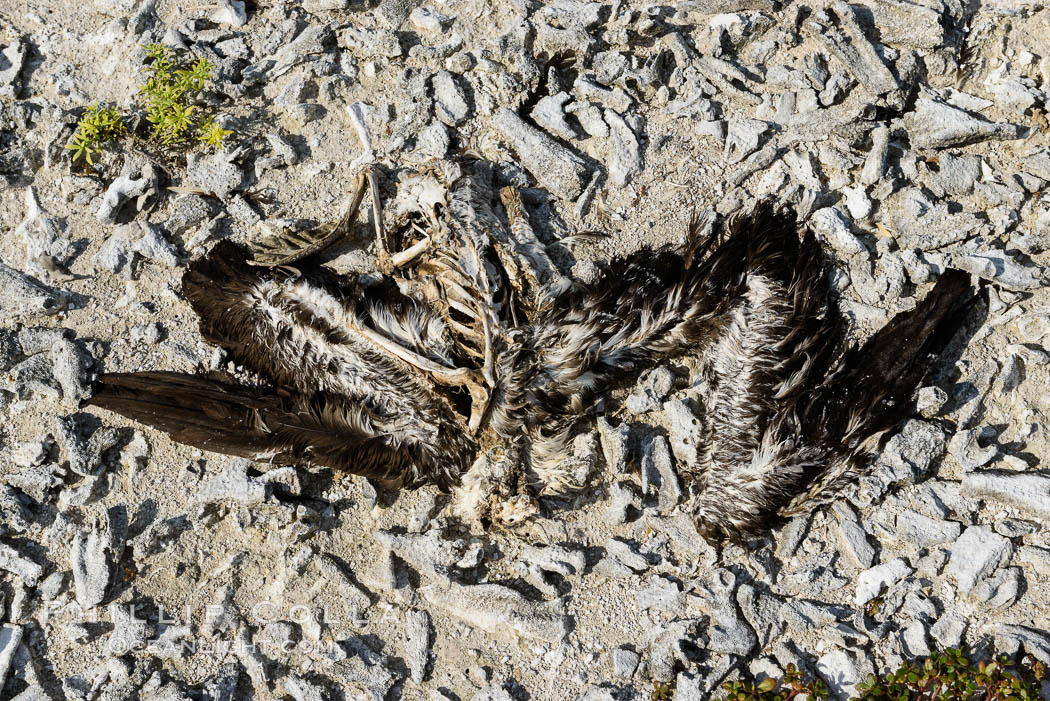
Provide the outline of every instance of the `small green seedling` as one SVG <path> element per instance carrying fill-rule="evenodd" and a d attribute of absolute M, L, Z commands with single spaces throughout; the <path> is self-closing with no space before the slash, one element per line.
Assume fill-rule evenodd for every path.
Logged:
<path fill-rule="evenodd" d="M 94 163 L 93 157 L 99 153 L 104 143 L 121 138 L 127 133 L 127 126 L 123 118 L 113 106 L 101 108 L 96 104 L 86 110 L 82 116 L 74 133 L 72 142 L 66 145 L 66 148 L 72 150 L 74 163 L 79 160 L 91 167 Z"/>
<path fill-rule="evenodd" d="M 674 688 L 668 683 L 653 680 L 653 689 L 650 696 L 651 701 L 671 701 L 674 693 Z"/>
<path fill-rule="evenodd" d="M 224 129 L 209 117 L 200 125 L 198 140 L 203 143 L 217 148 L 221 151 L 223 141 L 225 137 L 233 133 L 233 130 Z"/>

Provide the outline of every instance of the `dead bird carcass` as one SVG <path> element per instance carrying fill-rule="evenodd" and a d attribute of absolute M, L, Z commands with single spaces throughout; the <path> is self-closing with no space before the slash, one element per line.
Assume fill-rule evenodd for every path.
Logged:
<path fill-rule="evenodd" d="M 678 355 L 696 354 L 707 384 L 701 456 L 685 476 L 696 527 L 709 540 L 740 539 L 760 534 L 778 519 L 830 499 L 866 469 L 868 451 L 911 412 L 911 396 L 958 326 L 959 312 L 972 297 L 968 274 L 948 270 L 916 308 L 897 316 L 859 348 L 847 344 L 843 319 L 829 297 L 827 260 L 813 234 L 799 227 L 793 214 L 767 203 L 704 234 L 694 224 L 682 249 L 643 250 L 607 263 L 594 281 L 584 284 L 563 276 L 530 225 L 516 189 L 494 190 L 491 163 L 446 161 L 403 178 L 384 218 L 371 172 L 360 178 L 354 200 L 342 220 L 304 234 L 278 234 L 248 252 L 224 242 L 188 267 L 182 289 L 199 317 L 202 335 L 266 381 L 253 388 L 203 375 L 156 372 L 104 374 L 89 402 L 166 431 L 174 440 L 204 449 L 269 462 L 322 466 L 364 475 L 395 488 L 431 484 L 456 491 L 455 510 L 464 518 L 515 521 L 531 512 L 530 489 L 554 494 L 574 489 L 568 450 L 574 432 L 607 392 L 634 381 L 642 371 Z M 312 255 L 344 236 L 370 188 L 375 213 L 379 274 L 358 279 L 333 273 Z"/>

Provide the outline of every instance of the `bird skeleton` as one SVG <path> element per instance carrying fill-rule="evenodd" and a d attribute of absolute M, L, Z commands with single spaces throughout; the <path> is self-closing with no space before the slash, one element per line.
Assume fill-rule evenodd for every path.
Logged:
<path fill-rule="evenodd" d="M 812 232 L 801 232 L 792 215 L 769 204 L 720 225 L 711 217 L 693 222 L 684 251 L 646 249 L 609 262 L 593 283 L 576 282 L 562 274 L 531 227 L 519 190 L 496 187 L 492 163 L 465 160 L 437 162 L 401 177 L 395 198 L 382 208 L 374 170 L 362 173 L 343 217 L 308 232 L 273 231 L 254 245 L 253 255 L 226 241 L 188 267 L 182 291 L 198 315 L 203 336 L 266 381 L 254 388 L 201 375 L 154 372 L 103 375 L 90 402 L 166 431 L 175 440 L 208 450 L 278 463 L 324 466 L 367 476 L 393 488 L 431 484 L 456 491 L 453 510 L 465 519 L 514 524 L 537 510 L 529 490 L 561 494 L 578 487 L 572 478 L 571 438 L 611 389 L 627 385 L 648 368 L 682 354 L 696 355 L 708 391 L 704 401 L 704 442 L 698 464 L 678 466 L 689 487 L 689 506 L 700 534 L 712 540 L 741 540 L 763 533 L 773 522 L 833 497 L 861 474 L 880 435 L 896 427 L 910 413 L 912 392 L 926 379 L 932 359 L 952 337 L 972 294 L 968 275 L 948 270 L 919 306 L 896 317 L 860 347 L 847 343 L 843 320 L 829 295 L 827 260 Z M 347 235 L 367 194 L 371 195 L 379 275 L 338 276 L 314 255 Z"/>

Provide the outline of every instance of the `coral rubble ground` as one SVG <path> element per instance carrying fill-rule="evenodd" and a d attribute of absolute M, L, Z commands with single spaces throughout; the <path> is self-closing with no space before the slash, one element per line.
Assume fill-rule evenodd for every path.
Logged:
<path fill-rule="evenodd" d="M 179 3 L 170 0 L 0 1 L 0 427 L 0 697 L 22 699 L 642 699 L 660 682 L 680 700 L 709 698 L 722 681 L 737 675 L 778 676 L 792 662 L 844 696 L 871 670 L 948 646 L 1027 653 L 1050 664 L 1050 474 L 1047 470 L 1050 206 L 1050 9 L 1022 0 L 819 1 L 701 0 L 673 3 L 500 0 L 327 0 Z M 618 396 L 574 441 L 586 487 L 570 498 L 543 498 L 541 515 L 514 529 L 471 530 L 449 515 L 447 496 L 430 489 L 394 494 L 331 472 L 262 466 L 191 449 L 111 414 L 79 409 L 99 371 L 237 369 L 202 341 L 178 282 L 185 263 L 220 239 L 254 240 L 262 222 L 272 226 L 336 217 L 361 167 L 375 165 L 387 190 L 407 168 L 467 151 L 493 161 L 499 182 L 521 187 L 531 221 L 566 273 L 587 281 L 599 262 L 644 246 L 681 243 L 691 214 L 712 210 L 725 217 L 774 196 L 799 209 L 836 262 L 833 287 L 858 341 L 919 300 L 946 267 L 963 269 L 987 290 L 917 399 L 916 412 L 873 457 L 871 473 L 832 506 L 797 518 L 749 546 L 712 547 L 697 536 L 684 507 L 678 467 L 693 460 L 702 395 L 692 358 L 657 368 Z M 200 147 L 168 155 L 135 140 L 105 149 L 93 174 L 72 163 L 67 145 L 83 107 L 99 102 L 129 112 L 151 42 L 186 48 L 216 66 L 200 101 L 231 134 L 221 152 Z M 358 238 L 327 254 L 331 267 L 346 273 L 370 271 L 376 256 L 363 213 Z"/>

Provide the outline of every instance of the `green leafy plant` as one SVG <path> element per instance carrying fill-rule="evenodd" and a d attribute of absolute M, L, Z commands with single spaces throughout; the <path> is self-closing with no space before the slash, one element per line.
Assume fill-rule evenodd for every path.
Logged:
<path fill-rule="evenodd" d="M 853 701 L 1034 701 L 1039 698 L 1039 685 L 1045 675 L 1044 665 L 1030 656 L 1024 657 L 1020 666 L 1004 655 L 995 660 L 974 662 L 959 649 L 948 649 L 916 662 L 905 661 L 897 670 L 880 676 L 870 675 L 858 686 L 859 696 L 853 697 Z M 722 697 L 723 701 L 787 701 L 794 698 L 812 700 L 829 699 L 828 689 L 818 679 L 805 683 L 794 665 L 789 665 L 783 680 L 768 678 L 759 683 L 737 680 L 721 685 L 727 695 Z"/>
<path fill-rule="evenodd" d="M 975 664 L 960 650 L 948 649 L 917 662 L 905 661 L 899 669 L 884 676 L 869 675 L 859 686 L 860 698 L 866 701 L 894 701 L 904 699 L 919 701 L 939 699 L 948 699 L 964 701 L 1034 701 L 1039 698 L 1038 684 L 1044 675 L 1043 664 L 1028 656 L 1019 667 L 1004 654 L 995 660 L 981 661 Z"/>
<path fill-rule="evenodd" d="M 233 130 L 224 129 L 209 117 L 200 125 L 198 140 L 205 144 L 213 146 L 221 150 L 223 141 L 227 135 L 233 134 Z"/>
<path fill-rule="evenodd" d="M 653 680 L 653 689 L 650 696 L 651 701 L 671 701 L 674 691 L 673 687 L 667 683 Z"/>
<path fill-rule="evenodd" d="M 721 686 L 729 694 L 723 698 L 727 701 L 787 701 L 791 699 L 806 699 L 810 701 L 822 701 L 829 698 L 829 691 L 821 680 L 804 681 L 802 675 L 793 664 L 788 664 L 783 680 L 768 678 L 758 683 L 739 681 L 727 682 Z"/>
<path fill-rule="evenodd" d="M 82 116 L 74 133 L 71 143 L 67 144 L 66 148 L 72 150 L 74 163 L 79 160 L 91 167 L 94 162 L 93 157 L 99 153 L 104 143 L 121 138 L 127 133 L 127 126 L 123 118 L 113 106 L 101 108 L 96 104 L 86 110 Z"/>
<path fill-rule="evenodd" d="M 150 126 L 149 139 L 167 148 L 189 146 L 195 142 L 222 150 L 225 138 L 234 132 L 222 127 L 190 101 L 199 94 L 211 77 L 213 66 L 205 59 L 177 53 L 160 44 L 144 45 L 147 56 L 144 69 L 147 75 L 145 84 L 139 86 L 138 95 L 142 97 L 147 121 Z M 86 110 L 78 123 L 71 142 L 65 146 L 72 151 L 73 162 L 83 162 L 89 169 L 93 164 L 104 143 L 122 138 L 128 134 L 126 119 L 114 106 L 100 108 L 95 105 Z"/>

